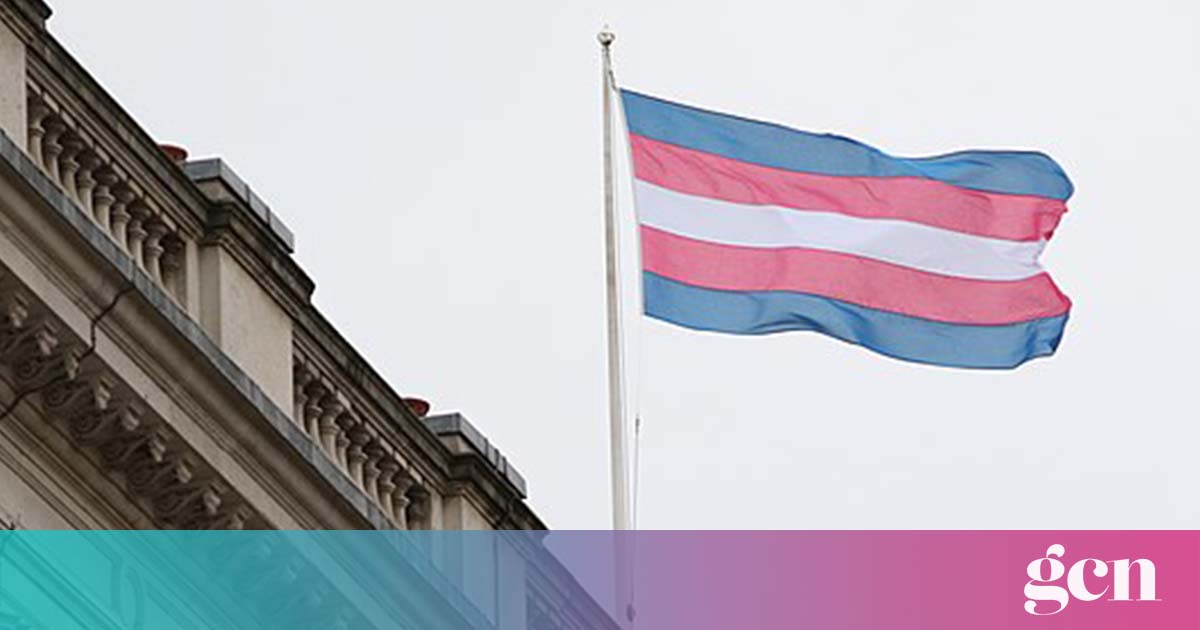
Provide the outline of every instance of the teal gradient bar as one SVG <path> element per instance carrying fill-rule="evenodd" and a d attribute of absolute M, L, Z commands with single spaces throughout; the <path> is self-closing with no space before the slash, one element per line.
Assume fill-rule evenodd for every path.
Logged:
<path fill-rule="evenodd" d="M 543 579 L 559 597 L 586 603 L 591 600 L 539 542 L 544 533 L 466 532 L 214 531 L 0 531 L 0 630 L 20 628 L 166 630 L 251 628 L 274 629 L 403 628 L 519 629 L 531 627 L 528 618 L 530 588 L 542 565 L 555 566 L 557 583 Z M 597 608 L 587 611 L 592 618 L 604 619 L 604 612 Z"/>

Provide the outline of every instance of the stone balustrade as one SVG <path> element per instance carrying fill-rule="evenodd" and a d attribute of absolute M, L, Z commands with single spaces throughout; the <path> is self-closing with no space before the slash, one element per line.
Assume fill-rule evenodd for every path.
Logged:
<path fill-rule="evenodd" d="M 430 505 L 432 494 L 426 481 L 404 457 L 392 438 L 379 431 L 357 412 L 346 396 L 310 362 L 306 360 L 297 352 L 294 364 L 294 407 L 292 418 L 332 462 L 379 507 L 397 529 L 430 529 Z"/>
<path fill-rule="evenodd" d="M 133 261 L 142 270 L 181 305 L 186 306 L 185 252 L 188 239 L 164 207 L 162 202 L 151 197 L 129 168 L 116 157 L 124 152 L 103 146 L 82 124 L 48 94 L 31 81 L 28 85 L 27 124 L 27 153 L 52 181 L 60 187 Z"/>

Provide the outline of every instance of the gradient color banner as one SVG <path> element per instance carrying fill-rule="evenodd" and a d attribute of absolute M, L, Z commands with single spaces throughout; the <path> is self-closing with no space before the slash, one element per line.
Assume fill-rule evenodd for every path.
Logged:
<path fill-rule="evenodd" d="M 1200 628 L 1200 534 L 1193 532 L 962 532 L 928 531 L 870 532 L 64 532 L 0 531 L 0 629 L 79 629 L 378 628 L 536 630 L 615 630 L 622 628 L 706 630 L 808 628 L 844 630 L 1083 629 L 1151 628 L 1164 630 Z"/>

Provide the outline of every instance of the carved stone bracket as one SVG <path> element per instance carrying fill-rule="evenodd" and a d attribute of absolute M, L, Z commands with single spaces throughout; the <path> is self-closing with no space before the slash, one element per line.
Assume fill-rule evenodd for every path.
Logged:
<path fill-rule="evenodd" d="M 80 361 L 86 347 L 62 326 L 55 316 L 22 287 L 13 276 L 0 269 L 0 375 L 6 375 L 14 389 L 27 395 L 28 404 L 39 406 L 42 413 L 76 448 L 82 451 L 132 497 L 161 527 L 194 529 L 215 528 L 240 529 L 263 521 L 171 427 L 147 408 L 124 382 L 93 354 Z"/>

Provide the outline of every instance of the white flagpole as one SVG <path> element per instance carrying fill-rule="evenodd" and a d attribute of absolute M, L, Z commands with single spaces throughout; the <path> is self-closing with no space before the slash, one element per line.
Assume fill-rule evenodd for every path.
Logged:
<path fill-rule="evenodd" d="M 613 530 L 632 530 L 628 475 L 629 471 L 626 461 L 627 427 L 625 419 L 623 347 L 621 323 L 622 316 L 619 266 L 618 225 L 615 202 L 613 151 L 613 122 L 612 99 L 615 86 L 611 63 L 611 46 L 616 36 L 606 28 L 596 35 L 601 47 L 602 69 L 601 79 L 603 112 L 603 160 L 607 303 L 607 338 L 612 504 Z M 630 585 L 632 571 L 629 541 L 619 533 L 614 540 L 614 616 L 621 627 L 632 628 L 634 623 L 633 595 Z"/>
<path fill-rule="evenodd" d="M 610 48 L 616 37 L 613 33 L 605 30 L 596 35 L 601 47 L 602 67 L 604 207 L 605 223 L 607 302 L 607 337 L 611 472 L 613 530 L 626 530 L 631 528 L 628 475 L 625 452 L 627 445 L 624 399 L 623 350 L 621 324 L 620 277 L 618 271 L 618 228 L 615 205 L 613 155 L 613 118 L 612 105 L 613 85 Z"/>

